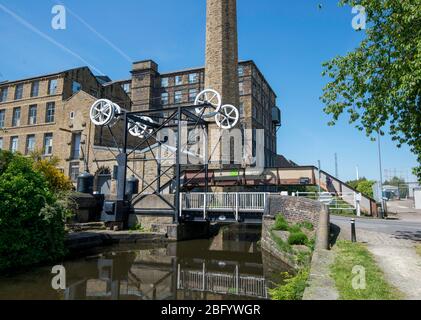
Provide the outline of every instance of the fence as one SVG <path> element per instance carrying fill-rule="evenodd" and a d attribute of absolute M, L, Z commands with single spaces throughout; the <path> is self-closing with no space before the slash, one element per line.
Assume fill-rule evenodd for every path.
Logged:
<path fill-rule="evenodd" d="M 298 197 L 304 197 L 315 200 L 319 201 L 327 205 L 329 209 L 337 213 L 343 211 L 351 213 L 355 213 L 356 209 L 358 212 L 358 198 L 359 198 L 358 194 L 354 192 L 350 193 L 339 193 L 319 192 L 321 193 L 315 192 L 297 192 L 295 195 Z"/>
<path fill-rule="evenodd" d="M 238 221 L 238 215 L 242 212 L 259 212 L 263 213 L 265 211 L 267 202 L 267 193 L 181 193 L 181 211 L 203 211 L 205 218 L 208 211 L 213 211 L 234 212 Z"/>
<path fill-rule="evenodd" d="M 196 291 L 204 291 L 223 294 L 230 294 L 234 295 L 264 298 L 268 298 L 266 282 L 265 277 L 245 276 L 241 276 L 236 272 L 235 274 L 215 273 L 210 273 L 199 271 L 179 270 L 178 289 L 184 289 Z"/>

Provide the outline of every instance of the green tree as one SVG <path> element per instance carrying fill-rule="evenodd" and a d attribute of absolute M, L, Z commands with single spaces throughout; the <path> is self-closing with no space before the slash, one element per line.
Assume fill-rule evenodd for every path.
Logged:
<path fill-rule="evenodd" d="M 373 193 L 373 186 L 375 183 L 375 181 L 368 180 L 364 177 L 357 180 L 348 181 L 347 184 L 354 189 L 363 194 L 367 196 L 372 198 L 374 196 Z"/>
<path fill-rule="evenodd" d="M 420 0 L 342 0 L 339 4 L 352 6 L 359 5 L 364 6 L 367 14 L 367 27 L 364 38 L 356 49 L 343 56 L 338 56 L 323 64 L 324 69 L 323 75 L 331 78 L 331 82 L 326 85 L 321 99 L 325 105 L 325 112 L 333 117 L 329 124 L 334 125 L 343 113 L 348 113 L 350 123 L 354 123 L 359 130 L 365 131 L 373 140 L 378 131 L 382 136 L 387 128 L 393 140 L 397 142 L 398 147 L 405 143 L 409 145 L 418 159 L 419 166 L 413 170 L 421 182 L 421 4 Z"/>
<path fill-rule="evenodd" d="M 16 154 L 9 158 L 10 155 L 5 155 L 0 150 L 0 159 L 5 157 L 10 160 L 0 173 L 0 271 L 23 267 L 43 262 L 56 260 L 62 257 L 65 252 L 64 240 L 65 232 L 64 223 L 68 213 L 66 206 L 50 188 L 44 176 L 34 168 L 32 159 Z"/>

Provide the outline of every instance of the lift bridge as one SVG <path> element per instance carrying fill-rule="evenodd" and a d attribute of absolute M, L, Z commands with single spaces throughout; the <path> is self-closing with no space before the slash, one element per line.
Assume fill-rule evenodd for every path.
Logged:
<path fill-rule="evenodd" d="M 239 110 L 233 105 L 222 105 L 219 93 L 211 89 L 207 89 L 198 94 L 193 105 L 153 109 L 142 111 L 127 111 L 110 101 L 102 98 L 93 104 L 90 111 L 90 118 L 94 125 L 101 127 L 102 135 L 108 137 L 107 141 L 112 141 L 114 146 L 106 145 L 117 162 L 116 173 L 117 184 L 116 197 L 105 200 L 102 220 L 128 222 L 129 213 L 173 217 L 173 222 L 177 224 L 186 221 L 216 221 L 226 223 L 238 222 L 249 223 L 261 223 L 262 218 L 268 207 L 268 193 L 262 192 L 215 193 L 209 191 L 214 187 L 240 186 L 242 190 L 263 186 L 308 185 L 322 184 L 321 174 L 326 176 L 324 189 L 329 190 L 333 185 L 339 194 L 346 185 L 314 167 L 276 168 L 265 168 L 264 172 L 253 172 L 253 168 L 231 167 L 210 167 L 210 161 L 224 134 L 235 127 L 239 120 Z M 211 146 L 208 137 L 210 124 L 219 129 L 219 141 Z M 149 180 L 138 169 L 140 163 L 156 171 Z M 192 131 L 194 135 L 195 144 L 201 144 L 202 153 L 190 151 Z M 199 164 L 186 164 L 182 160 L 186 155 L 199 158 Z M 169 141 L 168 130 L 175 132 L 174 141 Z M 188 139 L 184 143 L 182 135 L 183 129 L 188 131 Z M 367 205 L 369 211 L 374 207 L 370 198 Z M 142 182 L 143 188 L 139 191 L 138 182 Z M 161 155 L 164 149 L 167 156 Z"/>

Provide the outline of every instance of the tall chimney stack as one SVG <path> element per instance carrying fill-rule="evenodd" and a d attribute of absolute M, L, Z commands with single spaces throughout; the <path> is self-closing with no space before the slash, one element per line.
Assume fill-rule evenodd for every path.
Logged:
<path fill-rule="evenodd" d="M 205 88 L 210 88 L 216 90 L 221 94 L 223 104 L 231 104 L 238 107 L 239 101 L 238 76 L 238 50 L 237 27 L 237 19 L 236 0 L 207 0 L 206 42 L 205 84 Z"/>
<path fill-rule="evenodd" d="M 237 15 L 236 0 L 207 0 L 206 41 L 205 85 L 205 89 L 214 89 L 220 93 L 222 100 L 222 105 L 229 104 L 239 108 L 238 66 Z M 210 131 L 208 143 L 209 153 L 211 160 L 211 167 L 216 168 L 220 166 L 219 162 L 223 159 L 230 160 L 231 154 L 222 154 L 222 146 L 220 142 L 220 138 L 222 133 L 215 123 L 209 126 Z"/>

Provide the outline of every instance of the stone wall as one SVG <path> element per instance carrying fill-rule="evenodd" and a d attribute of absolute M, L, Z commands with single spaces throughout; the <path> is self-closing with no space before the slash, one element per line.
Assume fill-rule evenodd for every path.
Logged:
<path fill-rule="evenodd" d="M 277 195 L 270 195 L 268 203 L 268 208 L 262 222 L 262 249 L 270 253 L 293 268 L 298 268 L 297 262 L 293 254 L 281 250 L 273 239 L 271 233 L 275 221 L 276 215 L 280 214 L 284 216 L 289 223 L 294 224 L 307 221 L 312 223 L 316 231 L 316 249 L 328 249 L 329 229 L 329 215 L 328 208 L 320 202 L 304 198 L 296 197 L 289 197 Z"/>
<path fill-rule="evenodd" d="M 269 202 L 267 214 L 272 217 L 278 214 L 282 214 L 286 218 L 288 222 L 295 223 L 306 221 L 312 222 L 316 229 L 319 224 L 320 213 L 327 209 L 325 205 L 317 201 L 305 198 L 299 197 L 289 197 L 277 195 L 269 195 Z"/>

